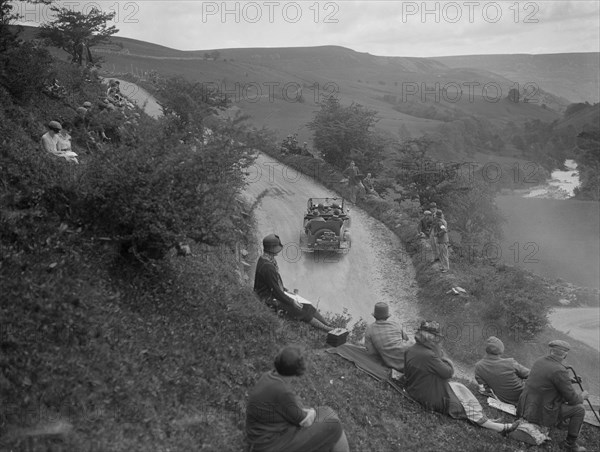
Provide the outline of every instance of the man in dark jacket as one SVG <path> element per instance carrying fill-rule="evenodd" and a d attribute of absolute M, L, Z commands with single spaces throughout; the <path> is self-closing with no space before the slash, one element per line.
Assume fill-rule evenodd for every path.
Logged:
<path fill-rule="evenodd" d="M 448 382 L 455 372 L 452 362 L 444 354 L 440 345 L 442 339 L 438 322 L 423 322 L 415 335 L 416 344 L 405 351 L 405 366 L 404 370 L 406 389 L 410 396 L 429 409 L 443 413 L 448 413 L 450 396 Z"/>
<path fill-rule="evenodd" d="M 421 237 L 430 237 L 431 230 L 433 223 L 433 216 L 431 211 L 425 210 L 423 214 L 424 215 L 420 221 L 419 232 Z"/>
<path fill-rule="evenodd" d="M 585 409 L 583 403 L 589 396 L 586 390 L 578 394 L 573 388 L 567 369 L 562 363 L 571 347 L 567 342 L 560 340 L 554 340 L 549 343 L 550 351 L 548 355 L 538 359 L 533 365 L 518 403 L 517 414 L 530 422 L 549 427 L 568 422 L 568 432 L 565 445 L 567 450 L 577 452 L 582 452 L 588 449 L 578 445 L 577 440 L 585 415 Z"/>
<path fill-rule="evenodd" d="M 270 234 L 263 239 L 263 245 L 264 253 L 259 258 L 257 263 L 255 275 L 254 290 L 258 297 L 270 307 L 277 311 L 282 311 L 290 317 L 295 319 L 304 321 L 317 328 L 327 331 L 332 329 L 312 304 L 304 304 L 297 301 L 285 293 L 287 291 L 284 286 L 281 278 L 275 256 L 281 252 L 283 247 L 279 237 L 274 234 Z"/>
<path fill-rule="evenodd" d="M 529 374 L 529 369 L 521 365 L 513 358 L 502 358 L 501 356 L 504 352 L 504 345 L 501 340 L 494 336 L 490 336 L 486 341 L 486 356 L 475 364 L 475 375 L 476 381 L 487 389 L 491 389 L 500 400 L 506 403 L 517 405 L 518 401 L 523 389 L 525 380 Z"/>

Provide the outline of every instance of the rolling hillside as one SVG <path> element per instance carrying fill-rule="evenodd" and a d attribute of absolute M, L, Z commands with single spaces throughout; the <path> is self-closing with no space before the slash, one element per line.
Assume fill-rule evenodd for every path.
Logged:
<path fill-rule="evenodd" d="M 219 49 L 219 59 L 205 58 L 206 50 L 183 51 L 122 37 L 113 37 L 113 44 L 93 48 L 94 53 L 104 59 L 104 75 L 130 73 L 143 78 L 152 70 L 165 75 L 180 75 L 190 80 L 212 85 L 228 95 L 233 102 L 251 117 L 256 126 L 270 128 L 281 138 L 296 132 L 300 141 L 311 141 L 312 133 L 306 127 L 324 96 L 336 93 L 345 105 L 356 102 L 379 112 L 378 127 L 394 136 L 417 137 L 426 134 L 441 140 L 450 135 L 453 141 L 444 154 L 436 157 L 443 159 L 464 159 L 480 153 L 497 156 L 498 149 L 491 144 L 491 137 L 510 127 L 510 123 L 523 123 L 528 120 L 551 122 L 559 118 L 570 101 L 549 91 L 542 79 L 532 79 L 530 70 L 519 74 L 517 65 L 510 78 L 493 70 L 500 65 L 492 56 L 481 60 L 478 66 L 465 68 L 462 60 L 446 58 L 382 57 L 335 46 L 274 48 Z M 516 87 L 520 92 L 520 100 L 517 104 L 507 99 L 509 90 Z M 509 146 L 504 155 L 518 158 L 520 153 Z M 571 72 L 557 72 L 552 81 L 564 76 L 572 76 Z M 36 29 L 28 28 L 23 36 L 33 38 Z M 525 85 L 518 80 L 529 80 L 536 85 Z M 474 135 L 462 140 L 465 131 Z M 506 56 L 499 55 L 497 60 L 504 61 Z"/>
<path fill-rule="evenodd" d="M 508 91 L 517 85 L 511 80 L 487 70 L 477 69 L 455 69 L 430 58 L 380 57 L 340 47 L 221 49 L 218 61 L 204 58 L 204 51 L 183 52 L 141 42 L 124 38 L 114 38 L 116 45 L 95 49 L 106 61 L 104 69 L 116 73 L 130 72 L 141 76 L 150 71 L 171 75 L 179 74 L 187 78 L 216 86 L 228 94 L 243 111 L 251 115 L 256 126 L 266 126 L 276 131 L 279 138 L 291 133 L 298 133 L 300 141 L 310 141 L 311 133 L 306 127 L 323 96 L 336 92 L 344 104 L 356 102 L 378 111 L 380 120 L 378 127 L 394 135 L 415 136 L 426 134 L 441 137 L 446 129 L 465 129 L 460 121 L 470 118 L 490 126 L 500 128 L 511 122 L 518 122 L 533 119 L 550 122 L 558 118 L 568 102 L 541 89 L 533 93 L 522 90 L 522 100 L 529 96 L 528 103 L 507 101 Z M 452 158 L 466 158 L 462 150 L 439 157 Z M 298 101 L 298 89 L 302 91 L 302 102 Z M 493 150 L 479 149 L 484 152 Z"/>
<path fill-rule="evenodd" d="M 434 59 L 452 68 L 480 68 L 484 67 L 507 78 L 521 83 L 534 82 L 545 89 L 572 102 L 586 102 L 595 103 L 600 100 L 600 53 L 572 53 L 568 54 L 546 54 L 538 55 L 524 54 L 502 55 L 478 55 L 439 57 Z"/>

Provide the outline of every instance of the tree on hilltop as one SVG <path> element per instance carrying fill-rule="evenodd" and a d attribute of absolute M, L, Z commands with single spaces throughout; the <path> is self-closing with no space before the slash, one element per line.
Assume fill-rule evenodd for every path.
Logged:
<path fill-rule="evenodd" d="M 379 158 L 384 146 L 383 142 L 373 129 L 378 120 L 376 116 L 377 112 L 354 102 L 349 107 L 343 107 L 335 96 L 330 96 L 320 103 L 321 109 L 307 126 L 314 131 L 313 144 L 326 161 L 341 168 L 347 166 L 350 160 L 355 160 L 361 170 L 369 172 L 375 162 L 379 162 Z"/>
<path fill-rule="evenodd" d="M 56 18 L 50 22 L 42 24 L 38 37 L 46 39 L 54 45 L 62 49 L 72 56 L 72 62 L 82 65 L 84 56 L 88 62 L 93 62 L 90 48 L 96 45 L 109 42 L 111 36 L 120 31 L 113 25 L 109 27 L 106 23 L 113 19 L 116 13 L 104 13 L 93 7 L 88 15 L 65 7 L 60 8 L 53 5 L 50 9 L 56 14 Z"/>

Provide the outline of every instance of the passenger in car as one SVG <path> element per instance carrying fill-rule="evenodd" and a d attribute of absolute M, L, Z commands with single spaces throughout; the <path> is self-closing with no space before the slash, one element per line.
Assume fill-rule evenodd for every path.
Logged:
<path fill-rule="evenodd" d="M 322 216 L 320 216 L 318 212 L 313 212 L 312 214 L 312 218 L 306 223 L 305 230 L 307 234 L 314 234 L 315 228 L 320 223 L 322 223 L 326 221 Z"/>

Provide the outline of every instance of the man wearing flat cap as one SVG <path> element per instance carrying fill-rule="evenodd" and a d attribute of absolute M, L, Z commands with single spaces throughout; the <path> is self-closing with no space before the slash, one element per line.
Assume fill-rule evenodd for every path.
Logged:
<path fill-rule="evenodd" d="M 389 306 L 383 302 L 377 302 L 374 308 L 373 316 L 376 322 L 369 324 L 365 332 L 365 346 L 370 354 L 380 356 L 386 365 L 401 372 L 404 370 L 404 352 L 411 344 L 407 335 L 400 326 L 396 322 L 389 320 Z"/>
<path fill-rule="evenodd" d="M 433 216 L 431 211 L 427 210 L 423 211 L 423 216 L 420 221 L 419 228 L 419 235 L 421 238 L 430 237 L 431 230 L 433 223 Z"/>
<path fill-rule="evenodd" d="M 536 360 L 532 367 L 517 406 L 517 414 L 530 422 L 549 427 L 568 422 L 568 431 L 565 446 L 566 450 L 578 452 L 585 452 L 586 448 L 577 444 L 577 440 L 585 415 L 583 403 L 589 396 L 588 392 L 577 393 L 573 388 L 568 371 L 562 362 L 566 357 L 571 347 L 567 342 L 560 340 L 554 340 L 549 343 L 549 354 Z"/>
<path fill-rule="evenodd" d="M 484 386 L 486 390 L 492 390 L 497 397 L 503 402 L 517 405 L 524 386 L 524 382 L 527 378 L 530 372 L 528 368 L 519 364 L 514 358 L 501 358 L 504 351 L 504 344 L 499 338 L 492 336 L 486 340 L 485 345 L 486 356 L 475 364 L 475 379 L 479 384 Z"/>

